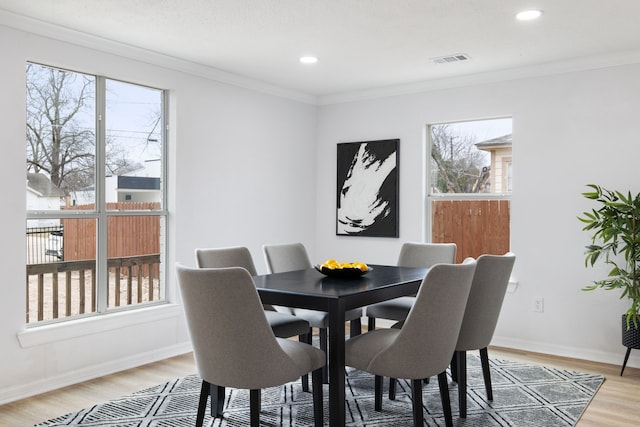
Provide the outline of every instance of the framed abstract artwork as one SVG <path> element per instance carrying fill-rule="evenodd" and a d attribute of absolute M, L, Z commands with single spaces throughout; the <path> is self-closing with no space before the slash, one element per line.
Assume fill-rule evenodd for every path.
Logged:
<path fill-rule="evenodd" d="M 337 144 L 337 208 L 336 235 L 383 237 L 399 237 L 398 197 L 399 193 L 398 166 L 399 139 L 344 143 Z"/>

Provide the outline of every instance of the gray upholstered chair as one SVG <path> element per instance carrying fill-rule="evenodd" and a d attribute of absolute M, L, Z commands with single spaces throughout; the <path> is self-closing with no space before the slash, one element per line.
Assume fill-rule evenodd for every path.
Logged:
<path fill-rule="evenodd" d="M 178 264 L 176 269 L 197 371 L 202 379 L 202 384 L 195 426 L 202 426 L 207 402 L 212 385 L 250 390 L 250 414 L 251 426 L 259 426 L 260 389 L 282 385 L 312 371 L 314 417 L 316 426 L 323 426 L 322 381 L 322 368 L 325 364 L 325 355 L 323 351 L 304 343 L 276 337 L 268 323 L 251 275 L 243 267 L 217 268 L 191 268 Z"/>
<path fill-rule="evenodd" d="M 409 242 L 402 245 L 398 260 L 397 265 L 405 267 L 430 267 L 435 264 L 440 263 L 455 263 L 457 245 L 453 243 L 411 243 Z M 407 296 L 385 301 L 371 305 L 366 308 L 366 314 L 368 318 L 368 331 L 375 330 L 375 319 L 380 318 L 398 321 L 404 320 L 409 312 L 415 300 L 415 297 Z"/>
<path fill-rule="evenodd" d="M 464 418 L 467 410 L 466 391 L 467 386 L 466 365 L 466 351 L 479 350 L 486 392 L 488 400 L 493 400 L 489 361 L 487 348 L 493 336 L 499 316 L 516 256 L 512 252 L 504 255 L 482 255 L 478 257 L 470 294 L 452 361 L 452 376 L 458 384 L 460 416 Z"/>
<path fill-rule="evenodd" d="M 270 273 L 274 273 L 306 269 L 313 267 L 303 244 L 299 243 L 287 243 L 285 244 L 273 244 L 263 245 L 263 250 L 267 267 Z M 277 310 L 284 311 L 304 319 L 309 322 L 310 326 L 319 329 L 320 348 L 326 352 L 328 339 L 327 333 L 328 323 L 328 312 L 297 308 L 277 307 Z M 345 320 L 350 322 L 350 336 L 355 336 L 359 334 L 361 330 L 361 325 L 362 309 L 349 310 L 345 314 Z M 326 383 L 329 377 L 326 368 L 323 377 Z"/>
<path fill-rule="evenodd" d="M 251 276 L 258 275 L 250 251 L 245 247 L 239 246 L 235 247 L 211 248 L 195 248 L 196 265 L 201 268 L 244 267 Z M 309 322 L 299 317 L 284 313 L 278 313 L 271 305 L 263 305 L 266 318 L 276 337 L 283 338 L 298 336 L 299 341 L 308 342 L 310 337 L 311 329 Z M 222 416 L 222 411 L 225 393 L 224 386 L 213 387 L 211 392 L 212 398 L 211 412 Z M 303 391 L 309 391 L 308 375 L 304 375 L 301 380 Z"/>
<path fill-rule="evenodd" d="M 251 276 L 258 275 L 250 251 L 245 247 L 226 247 L 222 248 L 197 248 L 195 251 L 196 263 L 199 268 L 216 268 L 237 266 L 247 269 Z M 299 317 L 276 311 L 271 305 L 265 305 L 267 319 L 277 337 L 284 338 L 299 336 L 300 340 L 304 342 L 308 340 L 307 335 L 310 331 L 310 326 L 309 322 Z"/>
<path fill-rule="evenodd" d="M 382 383 L 383 377 L 412 379 L 412 399 L 414 426 L 423 426 L 422 384 L 424 379 L 434 375 L 438 376 L 439 385 L 446 425 L 453 426 L 446 370 L 454 351 L 468 298 L 476 263 L 474 259 L 467 259 L 463 264 L 437 264 L 431 267 L 421 284 L 414 303 L 402 327 L 398 329 L 390 328 L 374 330 L 346 341 L 346 365 L 375 374 L 375 410 L 380 411 L 382 407 Z"/>

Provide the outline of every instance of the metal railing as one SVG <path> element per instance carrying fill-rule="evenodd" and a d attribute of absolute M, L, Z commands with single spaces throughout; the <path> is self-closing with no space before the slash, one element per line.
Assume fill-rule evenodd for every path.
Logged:
<path fill-rule="evenodd" d="M 53 262 L 64 259 L 63 244 L 64 234 L 62 225 L 44 227 L 27 227 L 26 232 L 27 264 L 35 264 Z"/>

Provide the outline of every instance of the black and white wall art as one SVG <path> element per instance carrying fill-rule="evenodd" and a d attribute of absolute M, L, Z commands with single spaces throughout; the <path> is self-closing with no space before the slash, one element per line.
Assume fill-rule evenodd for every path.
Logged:
<path fill-rule="evenodd" d="M 399 233 L 398 214 L 398 153 L 399 139 L 344 143 L 337 144 L 337 221 L 336 234 L 378 237 L 398 237 Z"/>

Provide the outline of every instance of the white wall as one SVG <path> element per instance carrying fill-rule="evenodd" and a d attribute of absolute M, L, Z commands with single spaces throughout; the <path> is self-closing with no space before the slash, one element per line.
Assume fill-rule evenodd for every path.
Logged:
<path fill-rule="evenodd" d="M 0 402 L 182 352 L 189 347 L 179 307 L 82 322 L 76 327 L 50 328 L 57 339 L 47 343 L 46 334 L 24 334 L 24 253 L 25 197 L 24 184 L 25 61 L 30 60 L 171 90 L 171 143 L 169 157 L 169 220 L 168 299 L 177 302 L 172 271 L 176 260 L 193 266 L 194 247 L 244 244 L 252 250 L 259 272 L 266 272 L 260 250 L 261 244 L 300 240 L 308 245 L 313 262 L 331 257 L 363 260 L 374 264 L 395 262 L 401 242 L 422 240 L 425 234 L 423 186 L 424 130 L 427 123 L 507 116 L 514 117 L 514 188 L 511 229 L 512 249 L 518 256 L 513 276 L 520 282 L 516 291 L 507 297 L 494 344 L 620 364 L 623 352 L 620 342 L 619 316 L 627 307 L 613 292 L 584 293 L 579 288 L 604 274 L 605 269 L 586 270 L 583 263 L 583 248 L 589 241 L 575 217 L 591 205 L 579 195 L 589 182 L 639 192 L 637 126 L 640 121 L 640 64 L 536 78 L 531 78 L 316 107 L 300 102 L 212 81 L 196 66 L 193 73 L 176 70 L 167 59 L 166 66 L 150 65 L 155 56 L 142 52 L 138 61 L 0 26 L 0 48 L 0 110 L 4 167 L 0 171 L 4 185 L 3 241 L 0 250 L 0 268 L 3 272 L 0 332 Z M 335 143 L 400 137 L 400 239 L 335 237 Z M 545 297 L 545 313 L 532 313 L 531 304 L 534 296 Z M 631 366 L 640 366 L 640 356 L 632 353 Z M 128 49 L 108 46 L 110 52 Z"/>
<path fill-rule="evenodd" d="M 0 403 L 184 352 L 190 348 L 179 304 L 136 313 L 127 313 L 38 329 L 42 332 L 25 331 L 25 171 L 24 167 L 25 103 L 25 62 L 33 61 L 171 90 L 171 138 L 169 152 L 169 201 L 167 281 L 168 300 L 179 303 L 175 290 L 174 267 L 176 261 L 194 266 L 194 247 L 203 246 L 246 245 L 252 252 L 259 271 L 266 272 L 260 246 L 266 242 L 301 241 L 313 246 L 315 215 L 315 165 L 309 161 L 315 154 L 316 107 L 310 104 L 217 82 L 206 78 L 206 70 L 193 66 L 195 75 L 148 63 L 155 59 L 154 55 L 120 49 L 125 54 L 143 58 L 144 62 L 0 26 L 0 58 L 0 94 L 1 139 L 4 167 L 0 168 L 0 179 L 7 184 L 3 191 L 3 234 L 0 249 L 0 270 L 3 274 L 0 308 Z M 158 62 L 171 64 L 173 60 L 159 57 Z M 108 50 L 119 50 L 111 45 L 105 45 Z M 182 68 L 189 68 L 190 64 L 178 64 Z"/>
<path fill-rule="evenodd" d="M 621 346 L 620 317 L 628 305 L 618 300 L 619 293 L 606 291 L 584 292 L 581 287 L 606 274 L 603 268 L 585 270 L 583 251 L 589 240 L 576 217 L 592 206 L 581 194 L 588 182 L 636 193 L 640 191 L 638 127 L 640 119 L 640 64 L 594 70 L 464 87 L 324 106 L 320 108 L 317 153 L 319 164 L 332 167 L 318 167 L 317 194 L 318 212 L 317 251 L 321 258 L 355 259 L 373 263 L 394 263 L 403 241 L 422 241 L 426 229 L 423 220 L 424 192 L 424 128 L 429 123 L 509 116 L 513 116 L 513 191 L 511 221 L 511 247 L 517 256 L 513 276 L 520 282 L 516 291 L 507 295 L 493 344 L 535 351 L 621 364 L 625 349 Z M 400 137 L 400 239 L 335 236 L 335 168 L 336 143 Z M 535 296 L 544 297 L 544 313 L 533 313 L 531 306 Z M 640 354 L 633 353 L 629 365 L 640 366 Z"/>

